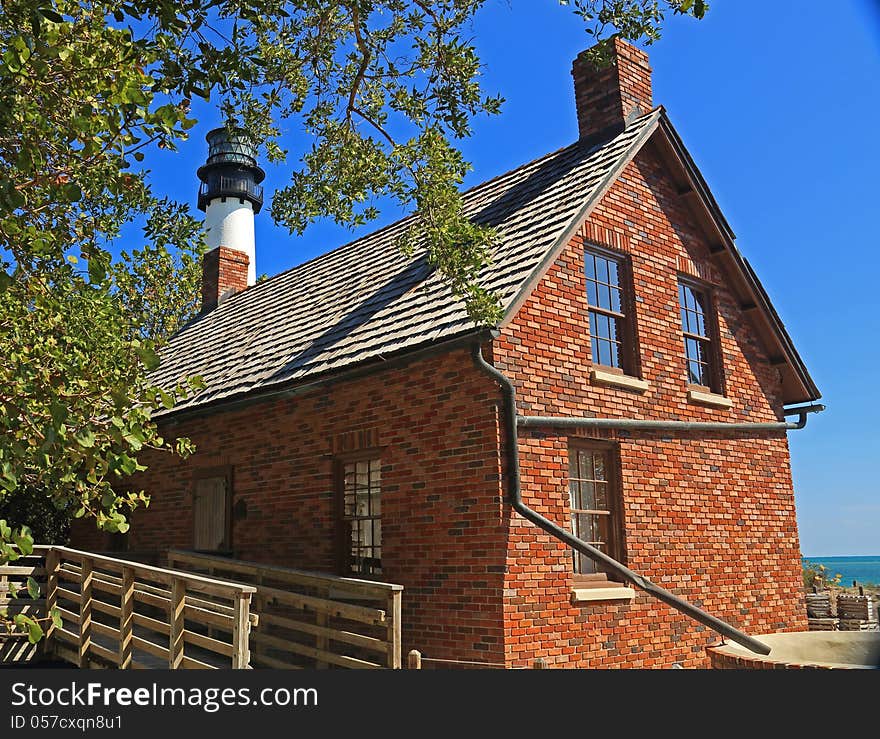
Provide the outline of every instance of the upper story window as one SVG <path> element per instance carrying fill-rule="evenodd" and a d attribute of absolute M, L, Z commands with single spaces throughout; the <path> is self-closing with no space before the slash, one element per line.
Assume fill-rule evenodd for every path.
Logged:
<path fill-rule="evenodd" d="M 623 558 L 619 497 L 619 491 L 616 480 L 613 449 L 606 445 L 579 442 L 569 447 L 569 481 L 571 524 L 572 534 L 619 561 Z M 573 571 L 576 582 L 601 585 L 608 577 L 593 560 L 574 550 L 573 555 Z"/>
<path fill-rule="evenodd" d="M 715 319 L 711 298 L 707 290 L 689 281 L 679 280 L 679 301 L 684 344 L 684 355 L 689 383 L 708 388 L 714 392 L 721 392 L 721 374 L 720 363 L 717 347 Z"/>
<path fill-rule="evenodd" d="M 600 250 L 586 249 L 585 254 L 585 273 L 593 363 L 612 368 L 629 375 L 637 376 L 636 346 L 631 310 L 629 269 L 625 259 Z"/>
<path fill-rule="evenodd" d="M 382 544 L 381 521 L 381 461 L 377 455 L 362 457 L 355 460 L 338 462 L 337 489 L 340 505 L 340 550 L 341 570 L 344 575 L 368 576 L 381 574 L 381 548 Z"/>

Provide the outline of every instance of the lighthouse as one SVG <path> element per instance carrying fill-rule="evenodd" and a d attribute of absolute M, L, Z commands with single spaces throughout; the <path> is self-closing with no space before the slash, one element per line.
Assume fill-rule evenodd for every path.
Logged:
<path fill-rule="evenodd" d="M 224 298 L 256 283 L 254 216 L 261 210 L 263 203 L 263 190 L 261 184 L 266 174 L 257 164 L 257 147 L 252 138 L 242 129 L 229 130 L 221 127 L 210 131 L 206 136 L 209 147 L 207 162 L 196 171 L 201 183 L 198 194 L 198 208 L 205 212 L 204 226 L 208 250 L 203 261 L 202 311 L 214 309 Z"/>

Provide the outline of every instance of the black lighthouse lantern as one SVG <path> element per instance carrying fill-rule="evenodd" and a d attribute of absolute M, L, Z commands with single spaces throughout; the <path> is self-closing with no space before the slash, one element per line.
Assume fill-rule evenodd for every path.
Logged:
<path fill-rule="evenodd" d="M 198 209 L 205 211 L 212 200 L 232 197 L 251 202 L 255 214 L 259 212 L 263 204 L 263 188 L 260 184 L 265 177 L 265 172 L 257 164 L 257 146 L 243 129 L 228 130 L 224 126 L 211 130 L 205 137 L 210 147 L 207 162 L 196 171 L 201 183 L 198 196 Z"/>

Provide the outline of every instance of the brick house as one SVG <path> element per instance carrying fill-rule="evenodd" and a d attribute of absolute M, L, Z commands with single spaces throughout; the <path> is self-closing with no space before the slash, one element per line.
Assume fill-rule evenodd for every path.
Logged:
<path fill-rule="evenodd" d="M 418 648 L 427 656 L 522 665 L 541 656 L 552 666 L 611 667 L 706 666 L 705 648 L 717 635 L 578 553 L 519 515 L 509 504 L 515 462 L 523 503 L 631 569 L 751 634 L 806 628 L 784 408 L 821 397 L 756 276 L 734 245 L 732 232 L 662 107 L 653 107 L 648 57 L 630 45 L 615 42 L 616 66 L 597 71 L 580 55 L 573 67 L 580 140 L 466 192 L 469 216 L 495 226 L 501 239 L 481 281 L 502 298 L 506 317 L 492 331 L 476 326 L 421 257 L 402 257 L 395 244 L 405 220 L 248 288 L 249 255 L 222 243 L 205 258 L 204 311 L 167 346 L 157 378 L 164 383 L 200 373 L 208 388 L 159 417 L 165 434 L 190 436 L 199 451 L 185 462 L 156 456 L 133 484 L 152 494 L 151 506 L 135 514 L 127 546 L 140 551 L 192 548 L 306 569 L 374 577 L 404 585 L 404 649 Z M 475 347 L 516 388 L 516 424 L 500 383 L 480 365 Z M 107 548 L 95 533 L 77 531 L 77 546 Z"/>

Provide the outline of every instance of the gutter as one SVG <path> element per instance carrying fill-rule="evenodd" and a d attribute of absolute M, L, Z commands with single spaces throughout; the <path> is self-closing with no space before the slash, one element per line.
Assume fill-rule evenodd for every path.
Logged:
<path fill-rule="evenodd" d="M 527 520 L 623 579 L 634 584 L 648 594 L 755 653 L 766 655 L 772 651 L 770 647 L 650 581 L 527 506 L 522 499 L 517 426 L 553 426 L 558 427 L 599 426 L 623 428 L 640 428 L 690 430 L 715 430 L 760 431 L 802 428 L 806 421 L 807 414 L 823 410 L 825 406 L 804 406 L 785 413 L 799 415 L 799 421 L 794 423 L 756 424 L 697 423 L 671 421 L 644 421 L 633 419 L 605 419 L 538 417 L 518 417 L 516 407 L 515 389 L 510 379 L 483 358 L 480 342 L 472 345 L 472 357 L 477 368 L 500 385 L 504 394 L 506 419 L 505 430 L 509 472 L 508 494 L 510 506 Z"/>
<path fill-rule="evenodd" d="M 820 403 L 783 410 L 786 416 L 799 416 L 796 422 L 759 422 L 747 423 L 725 422 L 700 422 L 609 418 L 575 417 L 516 416 L 517 427 L 572 428 L 610 428 L 632 430 L 705 431 L 734 431 L 738 432 L 795 430 L 804 428 L 809 414 L 824 411 L 826 407 Z"/>

